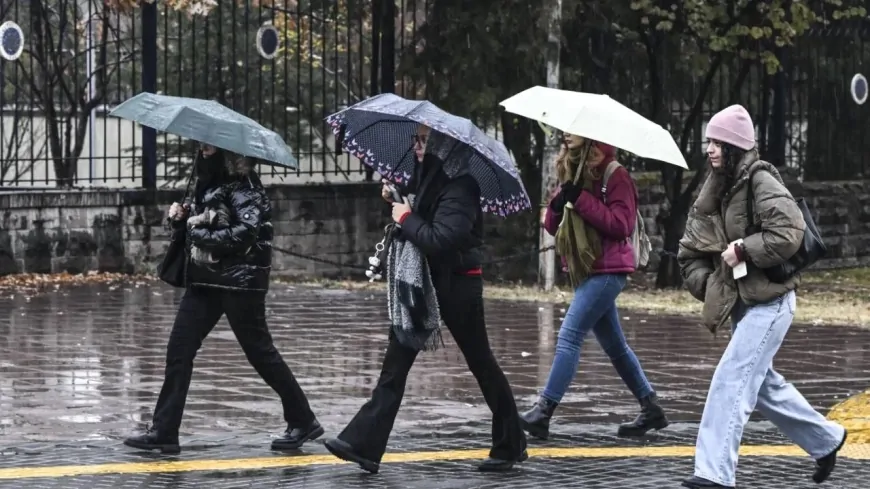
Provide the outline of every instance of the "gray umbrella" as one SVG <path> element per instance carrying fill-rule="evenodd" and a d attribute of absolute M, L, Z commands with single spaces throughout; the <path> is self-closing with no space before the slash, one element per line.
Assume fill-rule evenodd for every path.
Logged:
<path fill-rule="evenodd" d="M 109 115 L 134 121 L 144 126 L 221 148 L 241 155 L 255 158 L 294 169 L 298 167 L 297 161 L 288 146 L 278 134 L 264 127 L 255 121 L 215 101 L 145 93 L 141 93 L 120 104 Z"/>

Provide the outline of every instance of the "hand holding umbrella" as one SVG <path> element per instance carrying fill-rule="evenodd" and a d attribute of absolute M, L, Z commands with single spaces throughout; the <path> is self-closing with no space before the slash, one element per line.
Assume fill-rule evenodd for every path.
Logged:
<path fill-rule="evenodd" d="M 397 224 L 401 224 L 405 217 L 412 212 L 410 203 L 407 197 L 403 197 L 401 202 L 392 202 L 392 218 Z"/>

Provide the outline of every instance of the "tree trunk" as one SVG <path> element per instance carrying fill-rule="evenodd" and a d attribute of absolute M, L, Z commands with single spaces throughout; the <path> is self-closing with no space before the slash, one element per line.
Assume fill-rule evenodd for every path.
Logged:
<path fill-rule="evenodd" d="M 75 161 L 69 161 L 69 159 L 61 157 L 62 158 L 54 158 L 54 166 L 56 182 L 56 186 L 59 188 L 71 188 L 74 184 L 74 175 Z"/>
<path fill-rule="evenodd" d="M 547 7 L 548 11 L 547 41 L 545 54 L 546 62 L 546 79 L 548 87 L 558 89 L 560 84 L 561 29 L 562 13 L 562 0 L 550 0 Z M 554 169 L 553 163 L 559 151 L 559 142 L 554 139 L 547 141 L 541 168 L 541 201 L 545 200 L 558 185 Z M 554 249 L 540 254 L 538 282 L 547 292 L 555 286 L 556 270 L 556 259 Z M 543 226 L 543 205 L 537 209 L 541 216 L 539 235 L 539 249 L 547 249 L 555 246 L 555 237 L 546 232 Z"/>
<path fill-rule="evenodd" d="M 758 129 L 758 151 L 762 158 L 770 161 L 768 152 L 769 144 L 769 134 L 773 132 L 770 126 L 770 96 L 772 84 L 772 76 L 764 74 L 761 85 L 762 97 L 761 105 L 755 117 L 756 122 Z"/>
<path fill-rule="evenodd" d="M 663 249 L 656 279 L 656 288 L 680 288 L 683 281 L 677 259 L 677 254 L 679 242 L 685 231 L 688 213 L 688 207 L 684 202 L 685 198 L 679 197 L 675 202 L 668 215 L 659 221 L 663 236 Z"/>
<path fill-rule="evenodd" d="M 661 260 L 657 274 L 656 283 L 656 288 L 678 288 L 682 286 L 682 278 L 677 260 L 677 254 L 679 246 L 679 242 L 685 231 L 689 208 L 694 200 L 694 191 L 700 183 L 703 170 L 700 175 L 695 175 L 684 191 L 678 192 L 676 196 L 669 199 L 670 206 L 662 217 L 657 221 L 663 236 L 663 249 L 661 253 Z M 682 177 L 678 181 L 682 184 Z"/>
<path fill-rule="evenodd" d="M 785 60 L 786 52 L 782 49 L 778 49 L 777 54 L 778 58 L 783 65 L 779 71 L 773 77 L 773 105 L 767 150 L 768 160 L 776 166 L 779 167 L 786 164 L 786 109 L 788 84 L 786 78 L 785 70 L 787 65 Z"/>

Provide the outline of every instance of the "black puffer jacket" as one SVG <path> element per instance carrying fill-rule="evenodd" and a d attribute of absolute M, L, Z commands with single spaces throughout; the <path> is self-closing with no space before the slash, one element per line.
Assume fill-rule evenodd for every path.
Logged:
<path fill-rule="evenodd" d="M 224 163 L 226 171 L 221 172 L 205 183 L 198 178 L 196 196 L 191 204 L 190 215 L 200 214 L 203 209 L 217 207 L 216 199 L 221 199 L 230 211 L 230 227 L 222 229 L 212 229 L 201 227 L 188 228 L 185 222 L 176 222 L 174 232 L 187 232 L 188 256 L 186 270 L 186 286 L 207 287 L 264 292 L 268 290 L 271 265 L 273 230 L 271 223 L 272 208 L 263 186 L 247 158 L 227 158 Z M 192 261 L 189 257 L 189 249 L 192 244 L 212 254 L 220 261 L 210 265 Z"/>

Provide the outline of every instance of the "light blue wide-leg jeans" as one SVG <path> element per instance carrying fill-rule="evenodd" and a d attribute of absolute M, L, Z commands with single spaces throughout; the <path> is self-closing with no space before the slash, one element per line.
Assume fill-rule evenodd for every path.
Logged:
<path fill-rule="evenodd" d="M 739 449 L 744 427 L 755 407 L 787 436 L 814 459 L 822 458 L 837 448 L 845 435 L 844 427 L 827 420 L 810 405 L 797 389 L 772 368 L 773 360 L 794 318 L 796 298 L 792 291 L 768 303 L 744 308 L 739 305 L 735 308 L 733 334 L 714 374 L 708 394 L 697 438 L 694 475 L 730 487 L 734 486 Z"/>

